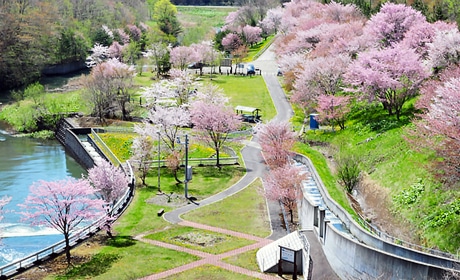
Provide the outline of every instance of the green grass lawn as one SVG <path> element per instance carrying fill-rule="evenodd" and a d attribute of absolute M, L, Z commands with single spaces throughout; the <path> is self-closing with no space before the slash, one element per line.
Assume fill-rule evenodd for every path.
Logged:
<path fill-rule="evenodd" d="M 224 6 L 216 7 L 210 7 L 202 6 L 198 7 L 194 6 L 177 6 L 178 14 L 178 18 L 184 31 L 180 40 L 182 45 L 189 45 L 193 43 L 199 43 L 204 40 L 209 41 L 214 39 L 216 31 L 216 29 L 222 27 L 225 19 L 230 12 L 237 10 L 237 7 Z"/>
<path fill-rule="evenodd" d="M 241 267 L 254 271 L 259 271 L 259 267 L 257 263 L 256 256 L 258 249 L 248 251 L 244 253 L 226 258 L 223 259 L 224 262 Z"/>
<path fill-rule="evenodd" d="M 259 279 L 256 278 L 232 272 L 215 266 L 209 265 L 205 265 L 177 274 L 165 278 L 163 279 L 170 280 L 211 280 L 215 279 L 224 280 L 242 280 Z"/>
<path fill-rule="evenodd" d="M 205 206 L 193 211 L 186 213 L 183 217 L 184 219 L 217 227 L 225 228 L 231 230 L 245 233 L 261 237 L 265 237 L 271 234 L 271 230 L 268 218 L 265 199 L 263 195 L 263 189 L 261 180 L 257 180 L 243 190 L 226 199 L 210 205 Z"/>
<path fill-rule="evenodd" d="M 115 241 L 104 247 L 101 252 L 103 254 L 111 254 L 117 256 L 116 262 L 112 263 L 109 269 L 102 274 L 96 276 L 92 276 L 91 279 L 109 280 L 116 279 L 120 280 L 127 279 L 135 279 L 157 273 L 198 260 L 198 257 L 185 253 L 154 246 L 138 241 L 127 240 L 129 242 L 124 242 L 123 238 L 117 237 Z"/>
<path fill-rule="evenodd" d="M 188 227 L 178 226 L 174 226 L 162 231 L 156 232 L 152 234 L 145 236 L 145 238 L 164 242 L 212 254 L 220 254 L 242 247 L 255 243 L 254 241 L 214 232 Z"/>
<path fill-rule="evenodd" d="M 238 105 L 253 107 L 260 109 L 261 119 L 263 122 L 267 122 L 276 116 L 276 110 L 274 106 L 269 92 L 262 77 L 260 76 L 253 76 L 217 75 L 211 82 L 224 90 L 226 96 L 228 96 L 230 100 L 230 104 L 234 107 Z"/>

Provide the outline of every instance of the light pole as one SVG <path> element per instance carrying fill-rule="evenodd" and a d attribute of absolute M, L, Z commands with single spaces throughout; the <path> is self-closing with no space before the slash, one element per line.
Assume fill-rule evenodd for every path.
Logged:
<path fill-rule="evenodd" d="M 214 41 L 212 40 L 210 41 L 211 53 L 211 69 L 210 80 L 212 80 L 212 76 L 214 68 Z"/>
<path fill-rule="evenodd" d="M 161 144 L 160 131 L 157 131 L 158 137 L 158 186 L 158 193 L 161 193 L 161 189 L 160 184 L 161 180 L 159 179 L 161 178 L 160 171 L 161 167 L 160 166 L 160 158 L 161 148 Z"/>
<path fill-rule="evenodd" d="M 188 199 L 189 199 L 188 194 L 188 181 L 191 180 L 191 167 L 188 166 L 188 147 L 189 141 L 188 136 L 189 135 L 185 134 L 185 144 L 184 142 L 185 148 L 185 177 L 184 181 L 185 189 L 185 198 Z M 180 138 L 181 137 L 177 137 L 177 142 L 178 144 L 182 144 Z"/>

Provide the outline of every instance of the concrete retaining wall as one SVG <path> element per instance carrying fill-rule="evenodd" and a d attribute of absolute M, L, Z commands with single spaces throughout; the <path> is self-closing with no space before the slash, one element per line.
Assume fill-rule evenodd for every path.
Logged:
<path fill-rule="evenodd" d="M 94 165 L 94 161 L 92 157 L 91 157 L 83 146 L 77 135 L 80 134 L 87 134 L 91 133 L 89 128 L 88 133 L 81 131 L 83 129 L 65 129 L 65 142 L 64 146 L 67 152 L 80 164 L 86 169 L 91 169 Z"/>
<path fill-rule="evenodd" d="M 344 238 L 344 236 L 332 226 L 329 223 L 326 228 L 326 236 L 323 249 L 331 266 L 341 279 L 400 279 L 442 279 L 445 272 L 444 268 L 429 265 L 402 258 L 398 256 L 389 254 L 383 251 L 380 251 L 348 238 Z"/>
<path fill-rule="evenodd" d="M 305 197 L 300 204 L 299 214 L 301 229 L 307 230 L 315 228 L 323 242 L 325 254 L 335 272 L 344 279 L 375 279 L 383 275 L 382 279 L 441 279 L 444 273 L 449 269 L 460 270 L 460 263 L 456 260 L 404 247 L 384 240 L 360 227 L 344 209 L 331 199 L 313 165 L 309 159 L 301 155 L 296 155 L 295 159 L 301 162 L 309 167 L 324 201 L 330 211 L 336 215 L 350 232 L 350 236 L 344 235 L 326 221 L 322 219 L 321 210 Z"/>

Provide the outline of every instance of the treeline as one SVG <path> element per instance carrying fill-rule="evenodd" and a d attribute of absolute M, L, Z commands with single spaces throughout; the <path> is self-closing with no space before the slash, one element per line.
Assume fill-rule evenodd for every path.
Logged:
<path fill-rule="evenodd" d="M 460 23 L 460 1 L 456 0 L 394 0 L 390 2 L 409 5 L 416 10 L 421 12 L 426 17 L 428 21 L 433 22 L 441 20 L 444 21 L 448 21 Z M 380 11 L 380 7 L 387 1 L 373 0 L 335 0 L 334 2 L 340 3 L 345 5 L 348 4 L 355 4 L 367 17 Z M 332 0 L 321 0 L 322 3 L 327 4 L 332 2 Z"/>
<path fill-rule="evenodd" d="M 39 78 L 44 66 L 84 60 L 100 34 L 103 25 L 114 27 L 125 27 L 131 24 L 138 24 L 150 17 L 153 5 L 151 1 L 137 0 L 48 0 L 34 1 L 12 0 L 0 0 L 0 90 L 16 88 L 31 83 Z"/>
<path fill-rule="evenodd" d="M 237 4 L 235 3 L 239 1 L 237 0 L 172 0 L 174 1 L 170 1 L 175 5 L 190 6 L 232 6 Z"/>

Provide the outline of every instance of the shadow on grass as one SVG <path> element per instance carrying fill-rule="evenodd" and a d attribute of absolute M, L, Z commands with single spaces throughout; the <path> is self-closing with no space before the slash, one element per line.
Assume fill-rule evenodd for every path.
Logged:
<path fill-rule="evenodd" d="M 112 239 L 108 239 L 107 241 L 107 245 L 110 246 L 118 248 L 130 247 L 136 244 L 136 241 L 130 236 L 116 236 Z"/>
<path fill-rule="evenodd" d="M 399 120 L 396 117 L 396 115 L 389 115 L 387 110 L 384 110 L 382 104 L 374 105 L 360 106 L 355 106 L 352 111 L 351 115 L 349 119 L 353 121 L 353 123 L 358 124 L 359 128 L 363 127 L 367 127 L 371 131 L 378 133 L 382 133 L 389 130 L 402 127 L 410 123 L 413 117 L 417 110 L 411 105 L 406 106 L 403 110 Z"/>
<path fill-rule="evenodd" d="M 235 169 L 240 168 L 243 170 L 240 172 L 244 172 L 244 170 L 242 167 L 228 166 L 224 166 L 220 169 L 215 166 L 206 166 L 208 167 L 203 167 L 199 169 L 200 174 L 204 177 L 219 178 L 232 177 L 235 173 Z"/>
<path fill-rule="evenodd" d="M 112 264 L 116 262 L 120 257 L 116 254 L 109 254 L 99 253 L 91 257 L 91 258 L 88 262 L 75 266 L 71 268 L 63 275 L 58 276 L 54 279 L 64 280 L 65 279 L 88 279 L 88 277 L 94 277 L 105 273 L 111 268 Z"/>

